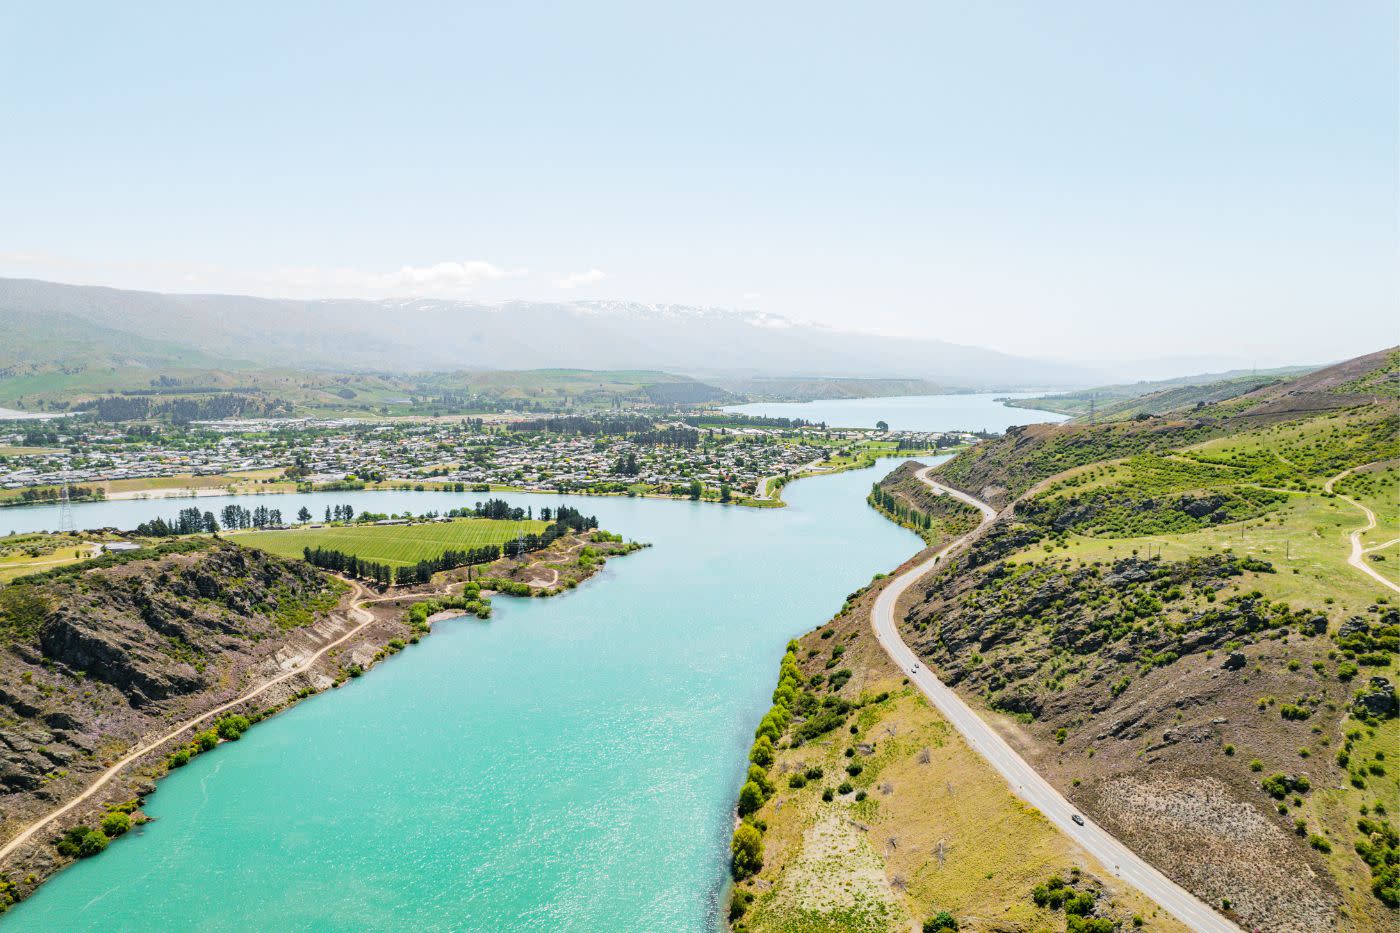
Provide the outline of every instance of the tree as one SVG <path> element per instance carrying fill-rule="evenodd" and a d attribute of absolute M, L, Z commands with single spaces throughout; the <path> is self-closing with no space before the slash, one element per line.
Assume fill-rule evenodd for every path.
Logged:
<path fill-rule="evenodd" d="M 766 768 L 771 765 L 775 757 L 773 743 L 767 735 L 760 735 L 753 744 L 750 755 L 750 761 L 762 767 Z"/>
<path fill-rule="evenodd" d="M 101 822 L 101 831 L 110 838 L 114 838 L 128 832 L 131 826 L 131 820 L 127 813 L 120 811 L 114 811 L 106 815 Z"/>
<path fill-rule="evenodd" d="M 216 724 L 217 735 L 221 738 L 234 741 L 238 740 L 251 724 L 247 717 L 237 714 L 222 717 Z"/>
<path fill-rule="evenodd" d="M 726 481 L 720 485 L 720 501 L 726 503 L 730 502 L 732 497 L 731 487 Z"/>
<path fill-rule="evenodd" d="M 883 432 L 889 432 L 889 427 L 888 423 L 882 420 L 876 422 L 876 430 Z"/>
<path fill-rule="evenodd" d="M 738 811 L 741 816 L 747 816 L 761 808 L 764 802 L 764 794 L 762 788 L 754 781 L 750 780 L 743 785 L 739 794 L 738 803 Z"/>
<path fill-rule="evenodd" d="M 78 845 L 78 855 L 84 858 L 93 856 L 104 850 L 110 841 L 106 835 L 99 830 L 89 830 L 82 838 Z"/>
<path fill-rule="evenodd" d="M 703 493 L 703 484 L 698 480 L 692 480 L 689 487 L 689 498 L 693 500 L 699 500 Z"/>
<path fill-rule="evenodd" d="M 942 931 L 955 931 L 959 929 L 958 921 L 947 911 L 941 911 L 932 917 L 924 921 L 922 928 L 923 933 L 942 933 Z"/>
<path fill-rule="evenodd" d="M 307 523 L 312 519 L 312 514 L 307 507 L 303 506 L 299 511 L 297 516 L 299 523 Z"/>
<path fill-rule="evenodd" d="M 741 880 L 754 874 L 762 868 L 762 837 L 758 829 L 749 823 L 742 823 L 735 832 L 731 843 L 732 863 L 732 874 L 736 880 Z"/>

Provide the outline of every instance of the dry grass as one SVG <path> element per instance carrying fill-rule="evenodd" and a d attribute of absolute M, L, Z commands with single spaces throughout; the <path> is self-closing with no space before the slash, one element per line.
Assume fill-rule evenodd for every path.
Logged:
<path fill-rule="evenodd" d="M 744 922 L 751 931 L 909 930 L 941 910 L 952 912 L 966 930 L 1033 930 L 1063 928 L 1063 915 L 1033 905 L 1030 889 L 1056 873 L 1067 877 L 1075 867 L 1104 887 L 1103 913 L 1126 921 L 1138 913 L 1149 929 L 1182 930 L 1176 921 L 1112 875 L 1015 796 L 1001 779 L 891 666 L 869 631 L 869 594 L 827 627 L 834 633 L 824 640 L 817 631 L 800 640 L 799 658 L 805 674 L 820 672 L 834 644 L 846 646 L 839 665 L 854 672 L 841 694 L 852 697 L 892 692 L 887 701 L 867 704 L 850 715 L 847 725 L 797 749 L 783 746 L 770 773 L 777 789 L 757 816 L 767 823 L 764 869 L 751 885 L 758 895 Z M 788 787 L 789 776 L 816 764 L 825 775 L 800 790 Z M 849 779 L 854 791 L 823 803 L 822 790 Z M 859 776 L 848 778 L 846 766 L 853 761 L 863 766 Z"/>

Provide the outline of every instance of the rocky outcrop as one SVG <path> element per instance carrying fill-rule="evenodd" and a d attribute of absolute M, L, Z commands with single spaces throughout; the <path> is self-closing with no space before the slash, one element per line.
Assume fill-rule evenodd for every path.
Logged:
<path fill-rule="evenodd" d="M 1396 687 L 1384 676 L 1372 676 L 1367 686 L 1358 691 L 1355 698 L 1355 707 L 1359 715 L 1384 719 L 1396 717 L 1398 711 L 1397 704 Z"/>
<path fill-rule="evenodd" d="M 212 705 L 258 674 L 278 647 L 304 638 L 298 627 L 324 618 L 339 599 L 343 586 L 308 566 L 220 541 L 178 543 L 147 558 L 105 567 L 46 574 L 6 587 L 0 600 L 0 839 L 28 814 L 50 807 L 113 757 L 183 712 Z"/>
<path fill-rule="evenodd" d="M 314 600 L 326 591 L 325 578 L 307 565 L 279 560 L 261 552 L 224 544 L 140 573 L 122 571 L 87 575 L 68 582 L 50 585 L 51 602 L 57 606 L 39 630 L 38 647 L 44 660 L 118 688 L 132 706 L 196 691 L 209 685 L 207 658 L 277 633 L 279 613 Z"/>

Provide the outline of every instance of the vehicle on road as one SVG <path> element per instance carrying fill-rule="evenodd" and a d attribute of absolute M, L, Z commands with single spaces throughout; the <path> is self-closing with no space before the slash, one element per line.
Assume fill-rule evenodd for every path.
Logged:
<path fill-rule="evenodd" d="M 1071 818 L 1073 822 L 1080 826 L 1084 826 L 1085 822 L 1084 818 L 1078 814 L 1074 814 Z"/>

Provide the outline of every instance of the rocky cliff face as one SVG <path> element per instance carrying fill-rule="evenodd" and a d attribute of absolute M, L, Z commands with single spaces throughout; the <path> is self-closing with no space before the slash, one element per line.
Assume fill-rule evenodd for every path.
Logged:
<path fill-rule="evenodd" d="M 61 800 L 66 790 L 181 710 L 230 693 L 284 644 L 327 615 L 339 600 L 344 586 L 308 566 L 215 540 L 195 549 L 188 542 L 147 559 L 92 570 L 49 574 L 0 589 L 0 815 L 0 835 L 45 801 Z"/>
<path fill-rule="evenodd" d="M 325 598 L 328 583 L 317 571 L 303 564 L 281 561 L 259 552 L 226 545 L 166 562 L 82 576 L 67 582 L 52 584 L 47 595 L 55 606 L 39 630 L 37 649 L 43 659 L 117 688 L 132 707 L 201 689 L 211 683 L 210 659 L 222 654 L 246 650 L 249 645 L 281 632 L 289 613 Z"/>

